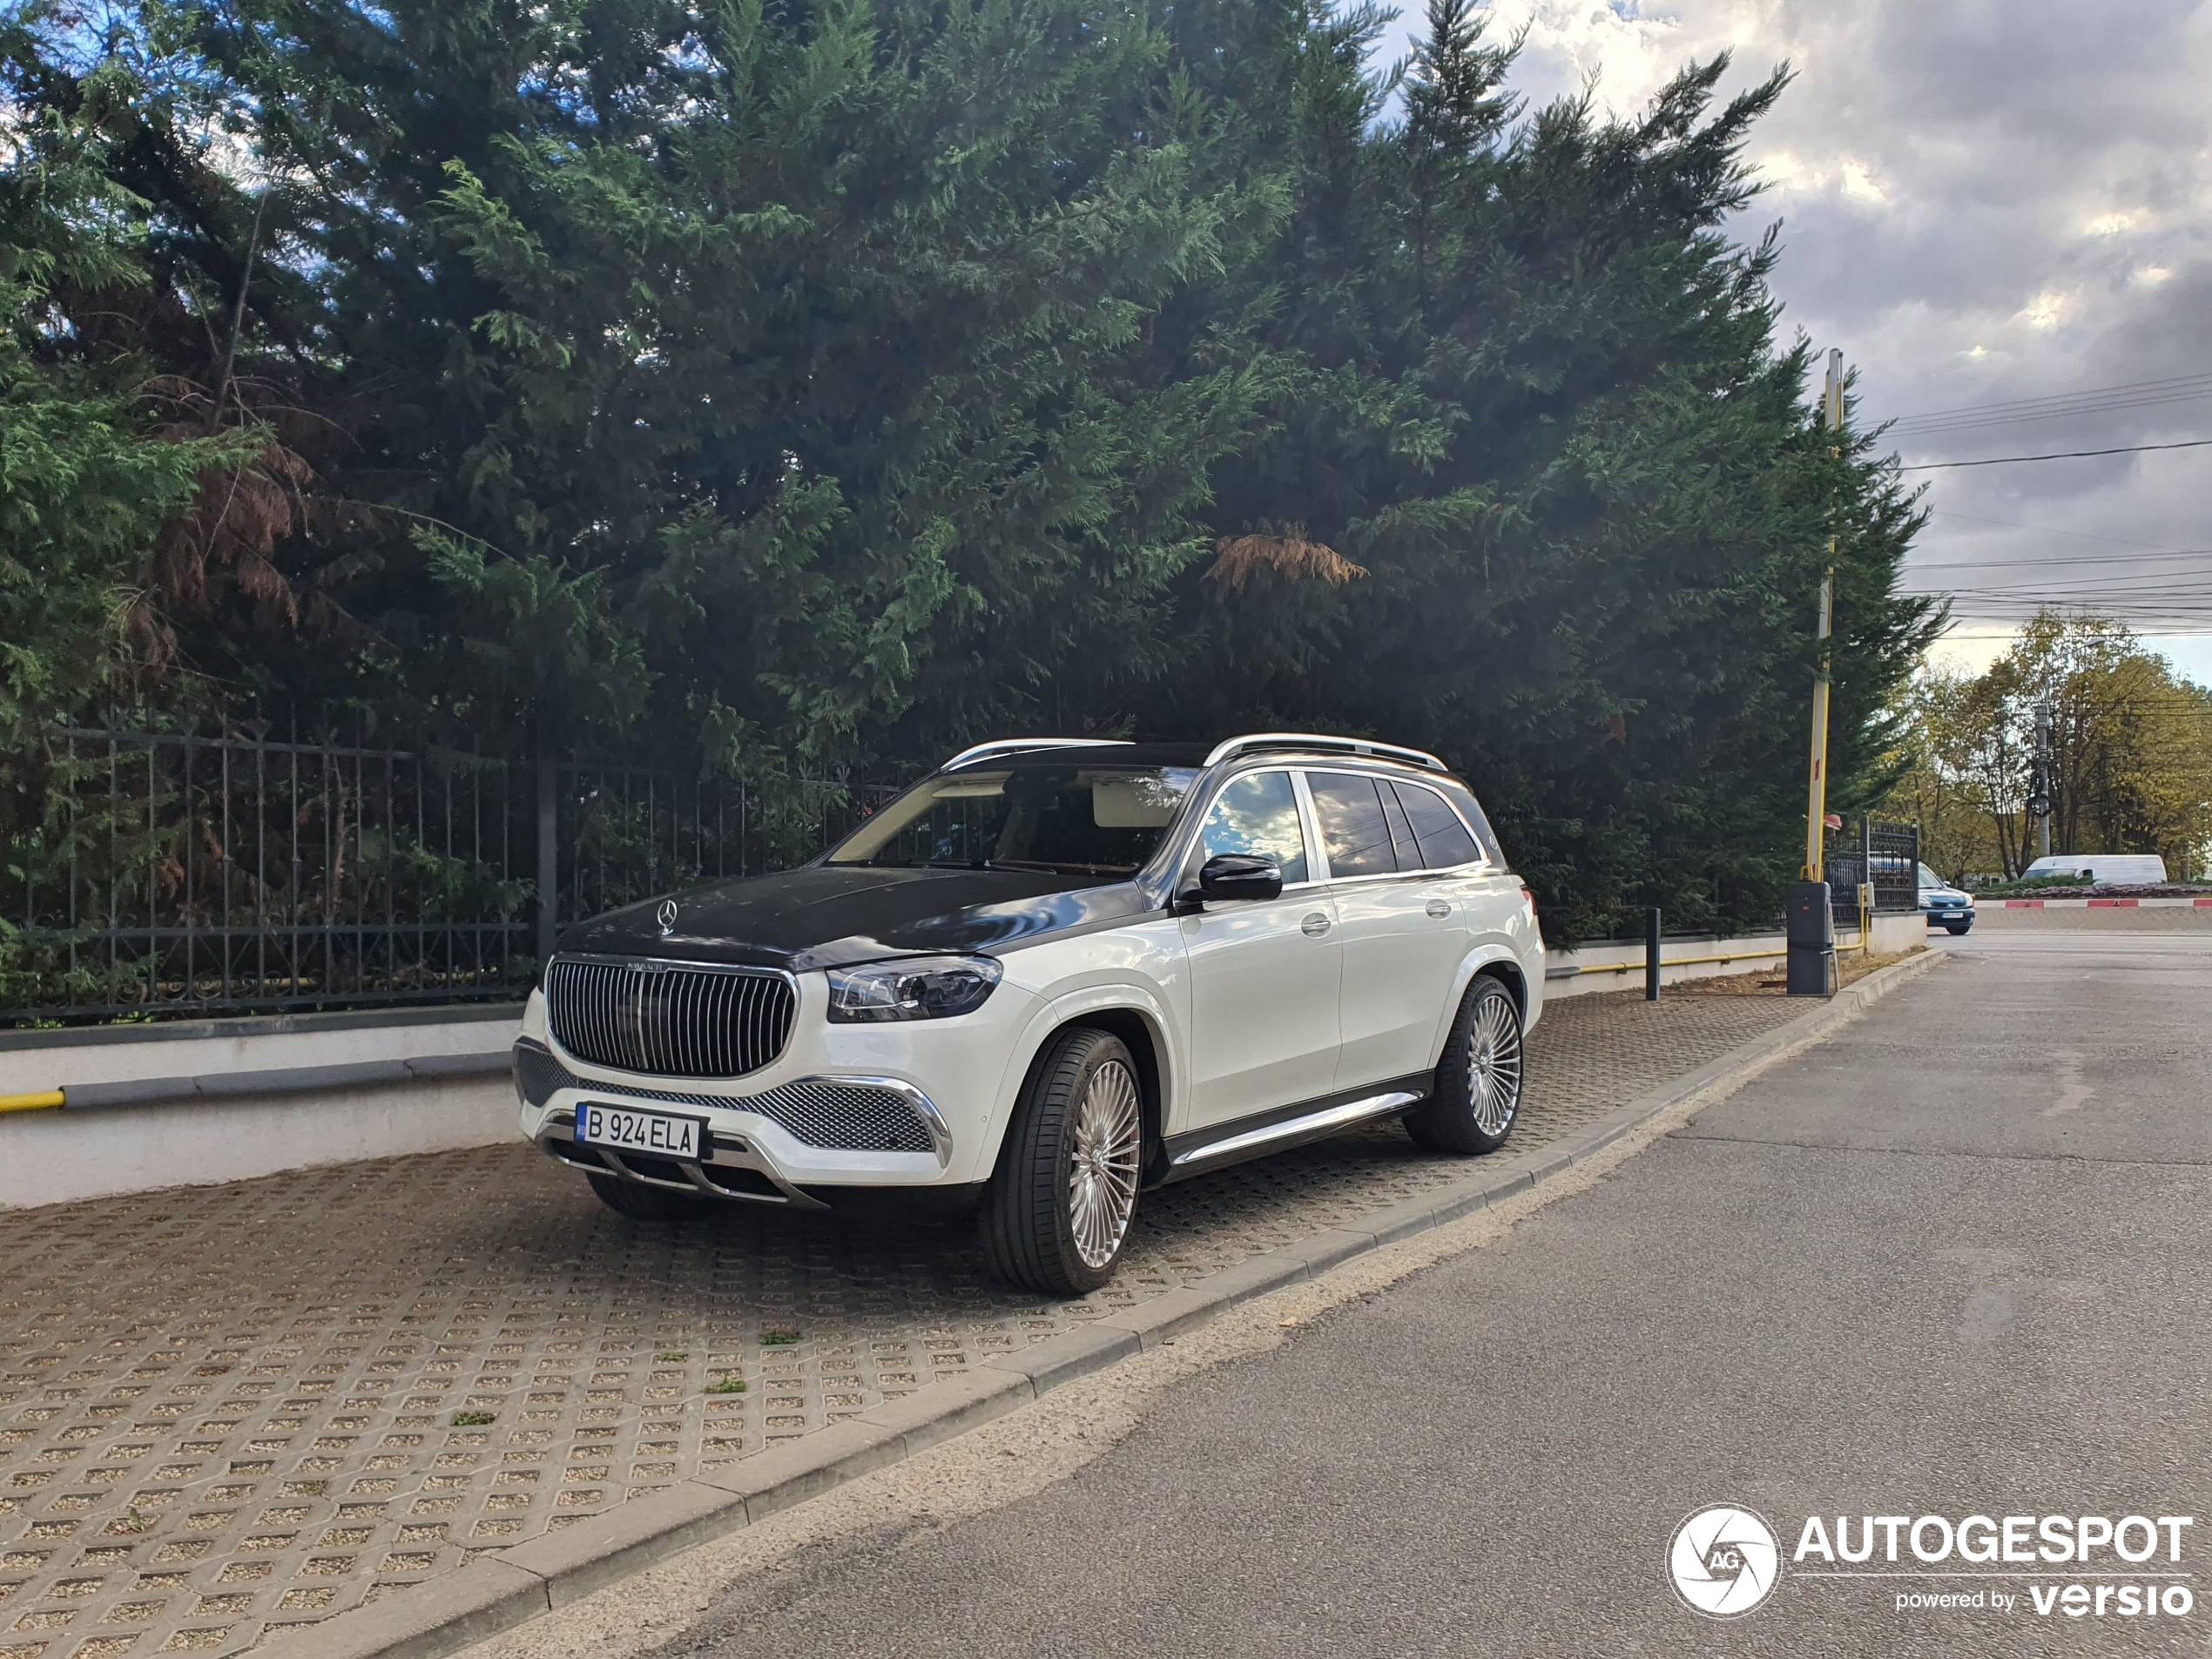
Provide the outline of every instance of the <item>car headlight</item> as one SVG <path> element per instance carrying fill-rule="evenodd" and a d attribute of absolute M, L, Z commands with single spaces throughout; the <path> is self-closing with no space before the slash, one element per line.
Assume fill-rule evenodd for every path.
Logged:
<path fill-rule="evenodd" d="M 973 1012 L 986 1001 L 1002 976 L 1001 963 L 989 957 L 941 956 L 913 958 L 829 970 L 830 1001 L 828 1017 L 832 1022 L 877 1022 L 954 1017 Z"/>

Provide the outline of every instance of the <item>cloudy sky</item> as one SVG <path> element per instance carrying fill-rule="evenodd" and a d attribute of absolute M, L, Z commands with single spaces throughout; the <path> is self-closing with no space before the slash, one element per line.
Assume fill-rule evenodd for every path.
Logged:
<path fill-rule="evenodd" d="M 1742 226 L 1747 239 L 1778 219 L 1786 250 L 1775 282 L 1790 327 L 1847 353 L 1864 419 L 1899 419 L 1896 446 L 1907 463 L 2175 442 L 2212 434 L 2212 0 L 2097 0 L 2087 5 L 2008 0 L 1494 0 L 1491 38 L 1527 29 L 1515 84 L 1536 103 L 1593 82 L 1600 104 L 1632 111 L 1684 61 L 1730 51 L 1738 86 L 1787 59 L 1797 78 L 1750 146 L 1768 188 Z M 2212 684 L 2212 448 L 1918 473 L 1936 513 L 1907 572 L 1911 586 L 1955 592 L 1960 623 L 1946 654 L 1979 664 L 1999 648 L 2005 623 L 2043 599 L 2087 600 L 2124 615 L 2195 679 Z M 1417 0 L 1399 30 L 1419 24 Z"/>

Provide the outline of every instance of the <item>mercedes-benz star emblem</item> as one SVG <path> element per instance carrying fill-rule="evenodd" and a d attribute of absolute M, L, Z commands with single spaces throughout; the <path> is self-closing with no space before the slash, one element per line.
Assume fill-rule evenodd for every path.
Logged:
<path fill-rule="evenodd" d="M 678 913 L 678 905 L 672 897 L 663 900 L 658 908 L 657 918 L 660 932 L 664 936 L 672 934 Z"/>

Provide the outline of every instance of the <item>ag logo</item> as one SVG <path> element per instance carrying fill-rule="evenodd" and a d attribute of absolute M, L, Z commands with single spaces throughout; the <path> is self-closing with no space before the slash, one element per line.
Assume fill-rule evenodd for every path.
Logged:
<path fill-rule="evenodd" d="M 661 934 L 664 936 L 672 934 L 678 913 L 678 907 L 675 899 L 670 898 L 663 900 L 657 911 L 657 919 Z"/>
<path fill-rule="evenodd" d="M 1703 1508 L 1687 1518 L 1675 1534 L 1669 1554 L 1669 1576 L 1678 1595 L 1693 1611 L 1715 1618 L 1730 1618 L 1752 1611 L 1768 1598 L 1778 1578 L 1781 1552 L 1773 1531 L 1756 1512 L 1722 1504 Z"/>

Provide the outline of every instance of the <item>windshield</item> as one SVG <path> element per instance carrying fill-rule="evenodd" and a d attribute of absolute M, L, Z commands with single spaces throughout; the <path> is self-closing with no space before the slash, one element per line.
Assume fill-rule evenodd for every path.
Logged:
<path fill-rule="evenodd" d="M 1198 774 L 1197 768 L 1072 765 L 977 769 L 930 777 L 877 813 L 826 857 L 830 865 L 911 866 L 1037 870 L 1116 876 L 1132 875 L 1156 852 L 1178 805 Z"/>
<path fill-rule="evenodd" d="M 1918 865 L 1918 879 L 1920 886 L 1925 887 L 1941 887 L 1946 885 L 1932 869 L 1924 863 Z"/>

